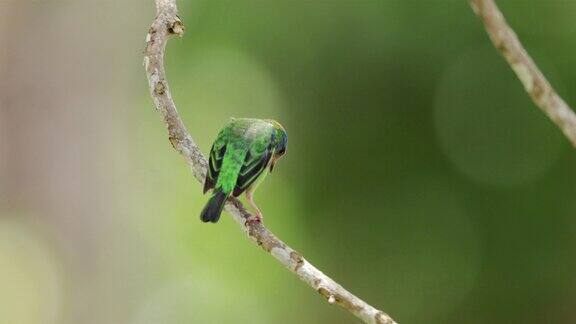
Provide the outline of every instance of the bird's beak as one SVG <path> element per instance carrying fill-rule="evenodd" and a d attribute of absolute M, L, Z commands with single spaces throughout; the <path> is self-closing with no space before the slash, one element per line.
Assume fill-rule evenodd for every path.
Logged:
<path fill-rule="evenodd" d="M 278 159 L 274 156 L 273 156 L 270 163 L 269 168 L 271 174 L 273 170 L 276 162 L 277 160 Z"/>

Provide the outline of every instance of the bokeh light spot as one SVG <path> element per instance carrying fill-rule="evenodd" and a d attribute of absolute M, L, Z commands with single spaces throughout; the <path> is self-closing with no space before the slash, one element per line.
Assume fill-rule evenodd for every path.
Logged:
<path fill-rule="evenodd" d="M 265 308 L 259 306 L 247 291 L 234 290 L 234 287 L 223 286 L 218 278 L 208 273 L 196 274 L 174 280 L 159 288 L 143 301 L 133 319 L 133 324 L 156 324 L 207 323 L 270 323 Z"/>
<path fill-rule="evenodd" d="M 0 323 L 35 324 L 42 323 L 46 324 L 57 323 L 60 311 L 62 291 L 61 291 L 59 267 L 54 257 L 33 231 L 21 224 L 0 219 Z"/>
<path fill-rule="evenodd" d="M 224 45 L 220 46 L 198 44 L 197 49 L 185 57 L 178 58 L 178 67 L 179 71 L 174 82 L 174 95 L 189 128 L 196 130 L 197 137 L 201 139 L 206 138 L 212 140 L 216 133 L 204 137 L 201 130 L 218 129 L 231 117 L 278 118 L 283 104 L 279 90 L 274 79 L 261 62 L 233 47 Z M 194 118 L 188 119 L 189 112 L 193 113 Z M 199 144 L 204 145 L 202 139 Z"/>
<path fill-rule="evenodd" d="M 503 60 L 493 49 L 481 48 L 463 54 L 448 67 L 440 80 L 436 95 L 435 110 L 435 127 L 440 144 L 445 153 L 458 170 L 475 182 L 499 186 L 512 186 L 536 180 L 556 161 L 563 146 L 562 134 L 532 102 L 513 73 Z"/>

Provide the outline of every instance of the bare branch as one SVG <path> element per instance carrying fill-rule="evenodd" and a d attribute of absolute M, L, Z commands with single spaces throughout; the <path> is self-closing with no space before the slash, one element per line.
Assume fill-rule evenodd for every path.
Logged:
<path fill-rule="evenodd" d="M 493 0 L 471 0 L 471 5 L 474 11 L 482 20 L 486 30 L 492 42 L 498 51 L 502 54 L 514 71 L 533 101 L 562 131 L 572 144 L 576 148 L 576 114 L 557 93 L 552 87 L 522 45 L 515 33 L 507 23 L 501 12 Z"/>
<path fill-rule="evenodd" d="M 175 0 L 156 0 L 157 15 L 147 35 L 144 62 L 149 83 L 151 96 L 157 109 L 162 116 L 167 128 L 170 142 L 192 168 L 195 178 L 202 183 L 205 178 L 207 162 L 202 153 L 186 129 L 178 113 L 171 96 L 165 74 L 164 63 L 164 52 L 166 43 L 170 36 L 175 35 L 181 36 L 184 31 L 184 27 L 178 15 Z M 246 221 L 252 218 L 240 201 L 231 197 L 226 204 L 226 209 L 241 226 L 249 237 L 257 244 L 273 256 L 282 264 L 324 297 L 331 304 L 337 304 L 346 309 L 366 323 L 390 324 L 395 323 L 388 315 L 365 302 L 348 291 L 308 262 L 297 252 L 280 240 L 261 223 Z"/>

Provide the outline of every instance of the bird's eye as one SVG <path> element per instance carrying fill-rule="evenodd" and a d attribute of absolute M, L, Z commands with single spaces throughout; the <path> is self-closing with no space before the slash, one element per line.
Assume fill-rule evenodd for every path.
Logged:
<path fill-rule="evenodd" d="M 278 151 L 278 155 L 284 155 L 286 151 L 286 150 L 287 149 L 283 148 Z"/>

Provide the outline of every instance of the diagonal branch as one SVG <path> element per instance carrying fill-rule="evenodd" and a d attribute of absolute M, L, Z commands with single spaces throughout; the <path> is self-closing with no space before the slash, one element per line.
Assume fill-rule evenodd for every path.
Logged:
<path fill-rule="evenodd" d="M 492 42 L 496 48 L 504 57 L 514 71 L 535 104 L 557 125 L 572 144 L 576 148 L 576 114 L 556 92 L 534 62 L 522 45 L 515 33 L 507 23 L 501 12 L 493 0 L 471 0 L 471 5 L 474 11 L 482 20 L 486 30 Z"/>
<path fill-rule="evenodd" d="M 192 168 L 195 178 L 202 183 L 206 173 L 207 161 L 187 130 L 180 118 L 170 93 L 165 74 L 164 63 L 164 53 L 167 40 L 173 35 L 181 36 L 184 31 L 184 27 L 178 15 L 175 0 L 156 0 L 157 15 L 147 35 L 144 62 L 149 83 L 151 96 L 167 127 L 170 142 Z M 231 197 L 226 204 L 226 209 L 241 226 L 250 238 L 316 291 L 326 298 L 330 304 L 337 304 L 346 309 L 366 323 L 391 324 L 395 323 L 388 315 L 365 302 L 348 291 L 311 264 L 298 253 L 276 237 L 262 223 L 246 221 L 252 217 L 246 210 L 240 201 Z"/>

